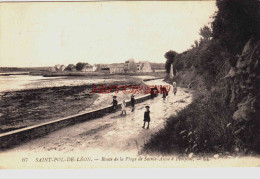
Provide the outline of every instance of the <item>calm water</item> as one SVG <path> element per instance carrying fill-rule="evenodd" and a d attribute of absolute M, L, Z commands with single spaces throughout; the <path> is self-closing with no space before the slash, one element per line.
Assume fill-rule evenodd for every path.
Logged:
<path fill-rule="evenodd" d="M 75 86 L 87 84 L 93 84 L 104 83 L 110 81 L 118 81 L 115 79 L 90 79 L 82 78 L 80 77 L 75 79 L 75 77 L 45 77 L 39 76 L 19 75 L 12 75 L 8 76 L 0 76 L 0 92 L 11 91 L 40 88 L 49 87 L 70 86 Z"/>

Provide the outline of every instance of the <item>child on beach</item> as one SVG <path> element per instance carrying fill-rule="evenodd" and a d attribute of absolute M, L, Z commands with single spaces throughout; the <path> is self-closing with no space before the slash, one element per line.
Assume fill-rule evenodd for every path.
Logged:
<path fill-rule="evenodd" d="M 126 103 L 124 99 L 121 106 L 122 110 L 122 115 L 126 115 Z"/>
<path fill-rule="evenodd" d="M 145 123 L 148 122 L 147 130 L 148 128 L 149 130 L 150 117 L 150 113 L 149 108 L 151 107 L 147 106 L 146 107 L 145 106 L 146 110 L 144 114 L 144 124 L 142 128 L 145 128 Z"/>
<path fill-rule="evenodd" d="M 132 112 L 134 111 L 135 107 L 135 101 L 134 94 L 131 95 L 131 100 Z"/>
<path fill-rule="evenodd" d="M 117 105 L 118 103 L 116 97 L 118 96 L 113 96 L 113 103 L 112 101 L 113 106 L 113 110 L 116 110 L 117 109 Z"/>
<path fill-rule="evenodd" d="M 177 92 L 177 87 L 176 82 L 173 82 L 173 92 L 175 96 Z"/>

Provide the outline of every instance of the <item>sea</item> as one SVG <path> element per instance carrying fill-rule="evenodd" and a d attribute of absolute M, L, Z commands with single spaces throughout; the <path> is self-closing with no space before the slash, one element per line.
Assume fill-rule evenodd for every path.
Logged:
<path fill-rule="evenodd" d="M 77 77 L 48 77 L 38 76 L 22 75 L 18 75 L 14 74 L 6 76 L 0 74 L 0 93 L 4 92 L 31 89 L 43 88 L 50 87 L 72 86 L 76 86 L 92 84 L 102 84 L 113 81 L 119 81 L 116 79 L 99 79 L 95 78 Z M 119 80 L 122 81 L 122 79 Z"/>

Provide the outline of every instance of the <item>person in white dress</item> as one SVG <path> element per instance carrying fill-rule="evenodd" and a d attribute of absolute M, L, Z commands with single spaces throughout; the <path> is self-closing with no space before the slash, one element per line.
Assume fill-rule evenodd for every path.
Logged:
<path fill-rule="evenodd" d="M 126 115 L 126 103 L 124 99 L 121 106 L 122 110 L 122 115 Z"/>

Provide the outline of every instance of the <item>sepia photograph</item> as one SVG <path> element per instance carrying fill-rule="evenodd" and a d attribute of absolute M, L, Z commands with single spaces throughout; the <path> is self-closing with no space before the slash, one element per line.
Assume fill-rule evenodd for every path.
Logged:
<path fill-rule="evenodd" d="M 260 167 L 260 0 L 217 0 L 215 1 L 89 1 L 79 2 L 75 1 L 49 2 L 0 2 L 0 169 L 69 169 L 102 168 L 193 168 L 224 167 Z"/>

